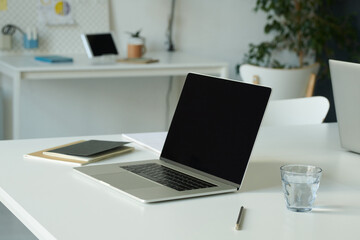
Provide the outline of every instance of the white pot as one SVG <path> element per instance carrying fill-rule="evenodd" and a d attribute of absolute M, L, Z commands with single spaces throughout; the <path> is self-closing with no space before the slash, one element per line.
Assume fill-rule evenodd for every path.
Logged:
<path fill-rule="evenodd" d="M 315 62 L 315 64 L 301 68 L 287 69 L 277 69 L 261 67 L 247 64 L 240 65 L 240 74 L 243 81 L 249 83 L 254 83 L 270 87 L 272 87 L 271 100 L 279 99 L 298 98 L 307 96 L 312 95 L 313 88 L 315 83 L 315 77 L 318 72 L 319 68 L 319 64 Z"/>

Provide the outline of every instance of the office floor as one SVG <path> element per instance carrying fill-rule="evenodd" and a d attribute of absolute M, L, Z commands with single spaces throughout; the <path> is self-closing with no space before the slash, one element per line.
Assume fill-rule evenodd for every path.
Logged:
<path fill-rule="evenodd" d="M 0 201 L 0 240 L 36 240 L 37 238 L 19 221 Z"/>

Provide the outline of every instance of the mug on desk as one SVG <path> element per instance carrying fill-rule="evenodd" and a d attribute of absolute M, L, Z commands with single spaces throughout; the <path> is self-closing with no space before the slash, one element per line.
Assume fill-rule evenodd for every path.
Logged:
<path fill-rule="evenodd" d="M 142 38 L 136 37 L 138 38 L 131 38 L 128 43 L 127 48 L 127 57 L 130 58 L 140 58 L 144 55 L 146 51 L 145 42 L 143 38 Z"/>

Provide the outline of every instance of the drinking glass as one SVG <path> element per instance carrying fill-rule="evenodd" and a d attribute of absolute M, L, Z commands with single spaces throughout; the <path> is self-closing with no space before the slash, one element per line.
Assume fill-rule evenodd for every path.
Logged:
<path fill-rule="evenodd" d="M 322 169 L 318 167 L 314 166 L 306 165 L 285 165 L 280 168 L 281 173 L 282 185 L 287 207 L 289 210 L 297 212 L 307 212 L 312 210 L 313 204 L 316 198 L 317 191 L 319 187 L 321 175 L 322 175 Z"/>

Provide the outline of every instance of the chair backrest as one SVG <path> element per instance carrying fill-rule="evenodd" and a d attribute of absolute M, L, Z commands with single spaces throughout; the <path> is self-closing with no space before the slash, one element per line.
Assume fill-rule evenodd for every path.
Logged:
<path fill-rule="evenodd" d="M 275 69 L 262 67 L 246 64 L 241 65 L 239 70 L 241 77 L 244 82 L 251 83 L 262 84 L 260 85 L 268 86 L 272 88 L 271 100 L 282 99 L 294 98 L 298 98 L 305 97 L 309 86 L 309 81 L 312 75 L 313 74 L 317 74 L 319 67 L 319 63 L 314 64 L 306 67 L 295 69 Z"/>
<path fill-rule="evenodd" d="M 292 99 L 274 100 L 269 101 L 262 123 L 262 126 L 289 125 L 297 125 L 318 124 L 322 123 L 326 116 L 328 112 L 330 104 L 327 98 L 320 96 L 315 97 L 299 98 Z"/>

